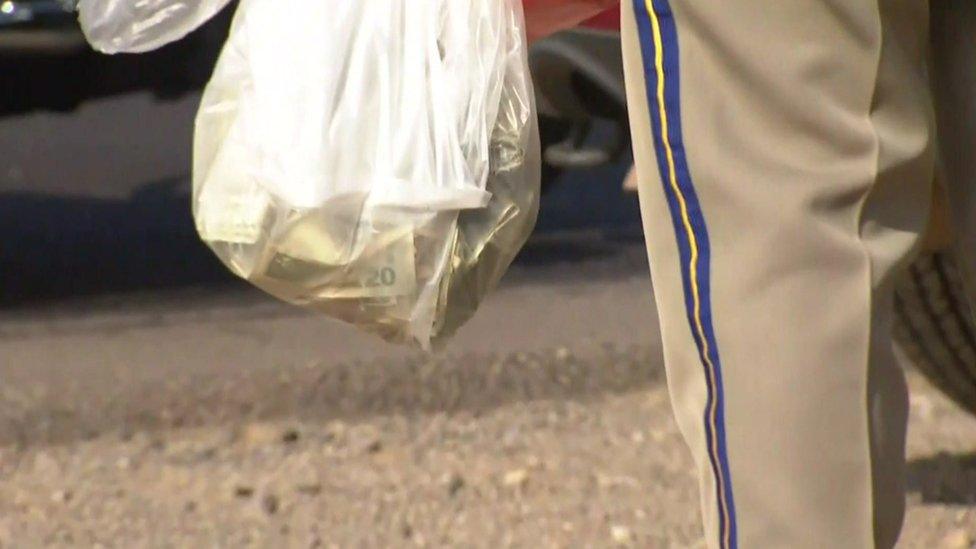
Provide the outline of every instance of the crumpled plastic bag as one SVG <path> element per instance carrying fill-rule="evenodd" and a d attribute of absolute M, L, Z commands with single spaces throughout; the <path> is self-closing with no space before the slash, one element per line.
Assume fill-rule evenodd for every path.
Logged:
<path fill-rule="evenodd" d="M 137 53 L 153 50 L 184 37 L 213 17 L 228 4 L 231 0 L 79 0 L 78 5 L 80 25 L 89 43 L 97 50 L 111 54 L 126 52 Z"/>
<path fill-rule="evenodd" d="M 315 309 L 393 341 L 429 348 L 448 337 L 473 315 L 480 302 L 501 278 L 534 226 L 538 208 L 540 173 L 538 131 L 520 0 L 242 0 L 229 37 L 203 98 L 196 122 L 193 175 L 193 207 L 198 233 L 230 270 L 280 299 Z"/>

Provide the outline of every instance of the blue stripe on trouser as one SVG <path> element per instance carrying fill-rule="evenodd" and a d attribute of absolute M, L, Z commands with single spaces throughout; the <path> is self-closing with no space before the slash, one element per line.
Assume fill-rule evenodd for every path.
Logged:
<path fill-rule="evenodd" d="M 705 373 L 707 397 L 704 421 L 707 451 L 714 479 L 718 506 L 720 546 L 724 548 L 737 548 L 736 519 L 727 452 L 724 422 L 724 399 L 720 360 L 711 316 L 710 285 L 710 249 L 707 228 L 693 184 L 684 149 L 681 123 L 679 57 L 677 30 L 668 0 L 634 0 L 635 11 L 641 42 L 645 78 L 657 160 L 674 227 L 679 249 L 686 306 L 691 329 Z"/>

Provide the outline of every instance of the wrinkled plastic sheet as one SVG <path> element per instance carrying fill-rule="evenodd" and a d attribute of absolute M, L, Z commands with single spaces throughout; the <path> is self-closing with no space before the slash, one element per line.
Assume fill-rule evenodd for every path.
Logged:
<path fill-rule="evenodd" d="M 83 30 L 90 44 L 100 51 L 111 54 L 125 52 L 137 53 L 153 50 L 185 36 L 213 17 L 228 4 L 231 0 L 80 0 L 78 4 L 79 18 Z"/>

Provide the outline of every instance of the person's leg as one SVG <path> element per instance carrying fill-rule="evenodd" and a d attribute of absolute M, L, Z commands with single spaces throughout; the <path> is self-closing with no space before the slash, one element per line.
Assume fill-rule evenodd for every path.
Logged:
<path fill-rule="evenodd" d="M 705 532 L 711 547 L 790 548 L 892 547 L 898 535 L 904 513 L 903 476 L 907 393 L 890 342 L 893 276 L 904 267 L 926 223 L 933 172 L 933 116 L 926 73 L 928 0 L 734 0 L 722 3 L 705 0 L 624 0 L 624 55 L 643 215 L 674 412 L 700 471 Z"/>

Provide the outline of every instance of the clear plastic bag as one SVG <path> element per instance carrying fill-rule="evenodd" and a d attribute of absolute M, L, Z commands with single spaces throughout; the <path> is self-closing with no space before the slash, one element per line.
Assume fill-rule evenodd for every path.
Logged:
<path fill-rule="evenodd" d="M 327 0 L 241 0 L 231 33 L 203 99 L 197 120 L 194 153 L 194 215 L 200 235 L 232 271 L 281 299 L 320 310 L 391 340 L 428 347 L 450 335 L 473 314 L 481 300 L 499 280 L 533 228 L 538 206 L 540 158 L 522 9 L 519 0 Z M 229 0 L 80 0 L 80 21 L 93 46 L 108 53 L 148 51 L 183 37 L 217 13 Z"/>
<path fill-rule="evenodd" d="M 217 14 L 231 0 L 79 0 L 78 7 L 80 24 L 89 43 L 98 50 L 110 54 L 125 52 L 139 53 L 152 50 L 184 37 Z"/>
<path fill-rule="evenodd" d="M 197 117 L 194 153 L 194 214 L 200 235 L 232 271 L 281 299 L 318 310 L 395 342 L 412 343 L 427 348 L 450 335 L 472 315 L 485 294 L 497 283 L 533 228 L 538 206 L 540 167 L 537 127 L 521 5 L 518 0 L 243 0 Z"/>

